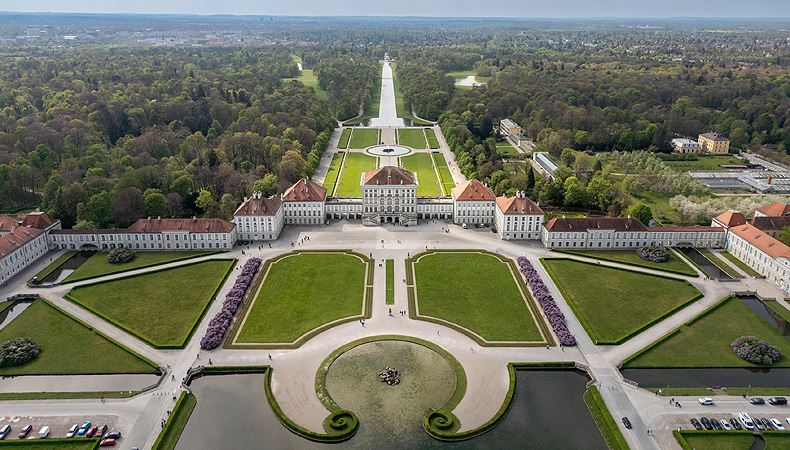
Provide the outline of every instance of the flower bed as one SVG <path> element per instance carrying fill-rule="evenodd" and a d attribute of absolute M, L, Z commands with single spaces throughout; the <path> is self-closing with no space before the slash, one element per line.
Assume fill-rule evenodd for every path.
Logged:
<path fill-rule="evenodd" d="M 260 266 L 261 262 L 260 258 L 250 258 L 243 267 L 241 273 L 236 279 L 234 285 L 226 295 L 222 309 L 209 323 L 206 333 L 201 341 L 201 348 L 208 350 L 213 349 L 219 346 L 232 321 L 233 316 L 243 301 L 245 295 L 254 277 Z"/>
<path fill-rule="evenodd" d="M 637 253 L 640 258 L 644 260 L 659 263 L 664 262 L 670 257 L 670 252 L 668 248 L 659 246 L 650 246 L 646 247 L 638 248 Z"/>
<path fill-rule="evenodd" d="M 107 257 L 108 262 L 112 264 L 120 264 L 127 263 L 133 260 L 136 256 L 136 252 L 130 249 L 126 248 L 117 248 L 110 251 Z"/>
<path fill-rule="evenodd" d="M 754 336 L 742 336 L 731 343 L 731 347 L 735 354 L 747 361 L 764 366 L 769 366 L 781 358 L 781 351 L 775 346 Z"/>
<path fill-rule="evenodd" d="M 565 317 L 556 304 L 553 298 L 537 272 L 525 256 L 517 259 L 520 270 L 525 277 L 531 288 L 534 296 L 546 314 L 561 345 L 570 346 L 576 345 L 576 339 L 568 329 L 565 321 Z"/>
<path fill-rule="evenodd" d="M 8 367 L 21 365 L 35 358 L 40 352 L 41 346 L 35 343 L 36 342 L 29 338 L 16 337 L 0 344 L 0 367 Z"/>

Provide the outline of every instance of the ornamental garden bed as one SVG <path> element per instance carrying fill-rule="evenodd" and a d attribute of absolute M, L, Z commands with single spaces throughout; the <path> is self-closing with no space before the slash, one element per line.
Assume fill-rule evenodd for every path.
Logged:
<path fill-rule="evenodd" d="M 417 173 L 417 176 L 419 185 L 417 189 L 417 196 L 423 196 L 438 197 L 440 194 L 434 169 L 432 165 L 431 155 L 427 153 L 416 153 L 412 155 L 401 157 L 402 166 L 407 170 Z"/>
<path fill-rule="evenodd" d="M 26 337 L 32 339 L 41 346 L 41 352 L 34 360 L 22 365 L 0 369 L 0 375 L 63 374 L 132 373 L 156 373 L 156 365 L 129 350 L 44 300 L 36 300 L 18 316 L 0 331 L 0 343 L 16 337 Z M 78 357 L 79 351 L 87 351 L 92 355 L 101 355 L 101 357 Z"/>
<path fill-rule="evenodd" d="M 236 259 L 212 259 L 205 261 L 75 287 L 67 294 L 66 298 L 143 340 L 156 348 L 183 348 L 208 307 L 234 266 Z"/>
<path fill-rule="evenodd" d="M 595 343 L 601 345 L 613 345 L 621 343 L 691 303 L 701 297 L 701 293 L 685 280 L 604 266 L 597 264 L 561 258 L 544 258 L 541 262 L 587 332 Z"/>

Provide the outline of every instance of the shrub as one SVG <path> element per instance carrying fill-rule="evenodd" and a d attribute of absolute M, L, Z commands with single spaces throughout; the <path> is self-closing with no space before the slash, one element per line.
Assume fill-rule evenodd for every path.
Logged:
<path fill-rule="evenodd" d="M 637 253 L 640 258 L 644 260 L 659 263 L 666 261 L 670 257 L 670 252 L 668 248 L 659 246 L 648 246 L 637 249 Z"/>
<path fill-rule="evenodd" d="M 136 252 L 130 249 L 126 248 L 117 248 L 110 251 L 107 257 L 109 263 L 116 264 L 128 263 L 134 259 L 136 255 Z"/>
<path fill-rule="evenodd" d="M 207 331 L 201 341 L 201 348 L 208 350 L 213 349 L 220 345 L 224 336 L 231 324 L 233 316 L 241 304 L 248 289 L 251 284 L 255 274 L 258 270 L 261 262 L 259 258 L 250 258 L 244 265 L 241 270 L 242 273 L 236 278 L 234 285 L 225 296 L 222 309 L 209 323 Z"/>
<path fill-rule="evenodd" d="M 35 343 L 32 339 L 28 338 L 17 337 L 0 344 L 0 367 L 8 367 L 21 365 L 35 358 L 40 352 L 41 346 Z"/>
<path fill-rule="evenodd" d="M 770 366 L 781 357 L 781 351 L 775 346 L 754 336 L 742 336 L 731 343 L 732 349 L 736 355 L 752 363 L 766 366 Z"/>
<path fill-rule="evenodd" d="M 568 329 L 566 324 L 564 315 L 557 306 L 555 301 L 535 269 L 527 259 L 528 258 L 521 256 L 517 260 L 520 270 L 525 277 L 531 288 L 534 295 L 550 322 L 554 331 L 562 345 L 569 346 L 576 345 L 576 339 Z"/>

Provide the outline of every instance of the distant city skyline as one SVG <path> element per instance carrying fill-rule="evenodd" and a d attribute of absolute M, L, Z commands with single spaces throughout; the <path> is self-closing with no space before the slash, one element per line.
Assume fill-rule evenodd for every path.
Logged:
<path fill-rule="evenodd" d="M 20 12 L 108 13 L 159 14 L 184 14 L 215 15 L 219 14 L 293 16 L 418 16 L 441 17 L 509 17 L 532 18 L 667 18 L 675 17 L 747 18 L 790 18 L 790 3 L 786 0 L 767 0 L 755 2 L 747 2 L 731 0 L 702 0 L 694 1 L 668 0 L 660 3 L 635 0 L 603 0 L 596 3 L 585 0 L 568 0 L 553 2 L 506 0 L 491 4 L 484 2 L 468 0 L 439 0 L 432 2 L 409 0 L 384 4 L 363 0 L 348 0 L 337 2 L 306 0 L 295 2 L 274 2 L 270 0 L 254 4 L 250 2 L 238 0 L 226 0 L 222 2 L 203 0 L 176 0 L 168 2 L 149 0 L 139 0 L 135 2 L 112 2 L 93 0 L 73 0 L 69 2 L 42 0 L 35 2 L 12 5 L 7 2 L 0 2 L 0 10 Z"/>

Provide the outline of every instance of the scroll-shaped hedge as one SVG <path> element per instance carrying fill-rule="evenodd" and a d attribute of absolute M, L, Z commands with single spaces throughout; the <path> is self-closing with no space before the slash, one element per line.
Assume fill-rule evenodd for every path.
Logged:
<path fill-rule="evenodd" d="M 345 434 L 348 433 L 353 434 L 359 426 L 359 421 L 356 415 L 352 411 L 346 410 L 341 410 L 331 413 L 324 421 L 324 429 L 328 428 L 337 432 Z"/>

